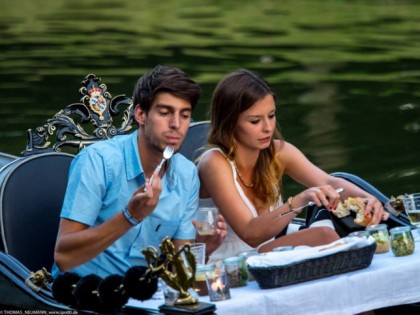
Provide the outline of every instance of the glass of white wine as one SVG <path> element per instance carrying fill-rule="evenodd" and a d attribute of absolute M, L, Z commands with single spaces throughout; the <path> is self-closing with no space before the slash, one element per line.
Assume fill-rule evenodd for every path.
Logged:
<path fill-rule="evenodd" d="M 414 194 L 410 194 L 404 195 L 403 200 L 405 211 L 409 218 L 411 224 L 416 227 L 412 232 L 414 234 L 413 236 L 415 241 L 420 241 L 420 233 L 419 235 L 420 229 L 420 193 L 412 193 Z"/>
<path fill-rule="evenodd" d="M 196 220 L 196 224 L 195 224 L 198 234 L 203 235 L 212 235 L 214 234 L 217 227 L 218 208 L 214 207 L 200 207 L 198 211 L 197 210 Z"/>

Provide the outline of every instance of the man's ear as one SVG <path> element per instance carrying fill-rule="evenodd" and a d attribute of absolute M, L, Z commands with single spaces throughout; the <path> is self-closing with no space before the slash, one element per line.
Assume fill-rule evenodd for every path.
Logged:
<path fill-rule="evenodd" d="M 139 126 L 143 126 L 145 122 L 147 114 L 146 113 L 141 107 L 139 104 L 137 104 L 134 109 L 134 117 Z"/>

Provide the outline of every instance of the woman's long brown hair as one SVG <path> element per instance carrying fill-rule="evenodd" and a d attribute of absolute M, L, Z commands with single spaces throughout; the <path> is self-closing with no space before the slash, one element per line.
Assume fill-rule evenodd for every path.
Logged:
<path fill-rule="evenodd" d="M 211 108 L 211 125 L 208 142 L 210 146 L 216 146 L 221 148 L 229 160 L 235 160 L 235 145 L 234 134 L 238 119 L 240 114 L 248 109 L 258 101 L 262 99 L 269 94 L 273 96 L 274 100 L 277 98 L 273 90 L 265 80 L 253 73 L 247 70 L 238 70 L 229 74 L 222 79 L 217 86 L 213 94 Z M 255 184 L 254 190 L 258 198 L 263 202 L 266 207 L 277 203 L 281 190 L 281 181 L 283 170 L 280 162 L 277 156 L 273 139 L 268 147 L 260 152 L 256 165 L 253 176 Z M 283 140 L 277 127 L 273 138 Z"/>

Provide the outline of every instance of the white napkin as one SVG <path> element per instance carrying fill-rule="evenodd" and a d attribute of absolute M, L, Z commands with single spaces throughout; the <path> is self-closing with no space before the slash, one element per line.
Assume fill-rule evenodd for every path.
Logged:
<path fill-rule="evenodd" d="M 321 257 L 344 251 L 365 247 L 376 241 L 370 235 L 369 238 L 349 237 L 342 238 L 329 244 L 314 247 L 306 246 L 299 246 L 290 251 L 270 252 L 248 257 L 247 264 L 252 267 L 284 266 L 299 261 Z"/>

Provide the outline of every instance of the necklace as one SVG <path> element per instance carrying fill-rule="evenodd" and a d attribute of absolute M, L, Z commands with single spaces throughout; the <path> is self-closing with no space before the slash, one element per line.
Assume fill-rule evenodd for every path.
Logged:
<path fill-rule="evenodd" d="M 246 188 L 250 188 L 250 189 L 254 187 L 255 183 L 247 184 L 244 180 L 238 169 L 236 164 L 234 160 L 233 159 L 233 163 L 238 176 L 241 182 Z"/>

